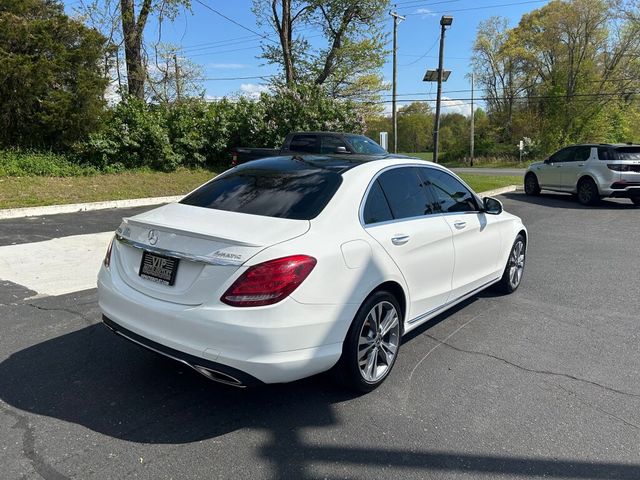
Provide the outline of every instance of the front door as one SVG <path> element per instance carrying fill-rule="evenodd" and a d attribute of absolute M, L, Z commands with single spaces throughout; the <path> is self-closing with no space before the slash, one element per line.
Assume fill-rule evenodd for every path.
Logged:
<path fill-rule="evenodd" d="M 483 213 L 476 198 L 466 186 L 452 175 L 442 170 L 425 167 L 419 170 L 430 185 L 437 204 L 452 232 L 454 245 L 455 261 L 450 302 L 495 280 L 501 273 L 501 267 L 498 263 L 501 241 L 500 228 L 497 217 Z"/>
<path fill-rule="evenodd" d="M 566 162 L 574 158 L 574 147 L 567 147 L 553 154 L 536 172 L 538 178 L 539 184 L 542 188 L 555 189 L 559 190 L 563 189 L 562 184 L 562 172 Z"/>

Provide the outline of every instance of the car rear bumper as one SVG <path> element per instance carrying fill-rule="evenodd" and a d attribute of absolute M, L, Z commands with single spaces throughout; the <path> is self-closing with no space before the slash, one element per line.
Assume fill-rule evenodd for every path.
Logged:
<path fill-rule="evenodd" d="M 99 306 L 105 318 L 104 323 L 121 336 L 149 349 L 187 364 L 213 380 L 222 381 L 226 378 L 214 378 L 217 373 L 230 376 L 223 382 L 240 386 L 264 383 L 284 383 L 310 376 L 330 369 L 340 358 L 343 342 L 357 306 L 345 305 L 305 305 L 288 298 L 277 304 L 266 307 L 238 308 L 221 305 L 188 306 L 151 298 L 133 289 L 120 279 L 117 274 L 103 267 L 98 278 Z M 211 376 L 197 366 L 210 370 Z"/>
<path fill-rule="evenodd" d="M 640 197 L 640 182 L 614 182 L 608 190 L 608 194 L 610 197 L 621 198 L 631 198 Z"/>

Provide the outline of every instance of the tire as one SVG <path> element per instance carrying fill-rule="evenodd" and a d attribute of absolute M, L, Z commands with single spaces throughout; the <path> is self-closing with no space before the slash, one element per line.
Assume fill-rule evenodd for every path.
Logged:
<path fill-rule="evenodd" d="M 402 314 L 397 300 L 393 295 L 385 291 L 378 291 L 368 297 L 358 311 L 346 336 L 341 357 L 338 363 L 334 368 L 334 375 L 341 384 L 348 389 L 363 393 L 372 391 L 383 383 L 393 368 L 399 352 L 402 332 Z M 379 330 L 389 327 L 386 334 Z M 389 320 L 385 323 L 386 315 L 390 315 Z M 375 324 L 375 333 L 373 328 Z"/>
<path fill-rule="evenodd" d="M 518 234 L 514 242 L 507 261 L 502 277 L 499 282 L 495 284 L 495 290 L 504 294 L 511 294 L 518 288 L 522 280 L 525 265 L 526 255 L 526 240 L 522 234 Z"/>
<path fill-rule="evenodd" d="M 636 206 L 640 206 L 640 197 L 633 197 L 635 198 L 631 198 L 632 203 Z"/>
<path fill-rule="evenodd" d="M 531 196 L 535 196 L 539 195 L 541 190 L 537 177 L 534 173 L 527 173 L 524 180 L 524 185 L 525 193 Z"/>
<path fill-rule="evenodd" d="M 582 179 L 578 182 L 577 189 L 577 197 L 579 202 L 583 205 L 587 206 L 591 206 L 596 204 L 600 201 L 600 197 L 596 183 L 591 178 L 587 177 Z"/>

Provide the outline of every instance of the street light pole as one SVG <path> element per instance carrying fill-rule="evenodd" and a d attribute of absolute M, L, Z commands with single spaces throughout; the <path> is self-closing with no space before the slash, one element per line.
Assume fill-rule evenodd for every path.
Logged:
<path fill-rule="evenodd" d="M 439 63 L 437 77 L 437 92 L 436 109 L 434 127 L 434 148 L 433 161 L 438 164 L 439 138 L 439 128 L 440 124 L 441 102 L 442 89 L 443 75 L 443 70 L 444 44 L 446 27 L 451 25 L 453 18 L 450 16 L 442 16 L 440 21 L 441 29 L 439 55 Z"/>

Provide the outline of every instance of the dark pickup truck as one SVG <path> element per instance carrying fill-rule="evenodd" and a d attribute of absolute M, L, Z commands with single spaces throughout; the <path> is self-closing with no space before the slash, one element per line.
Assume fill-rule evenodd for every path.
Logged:
<path fill-rule="evenodd" d="M 253 160 L 261 158 L 286 155 L 305 154 L 358 154 L 387 156 L 387 152 L 375 142 L 366 136 L 346 133 L 324 132 L 296 132 L 288 134 L 281 149 L 253 148 L 237 147 L 231 151 L 233 166 Z"/>

